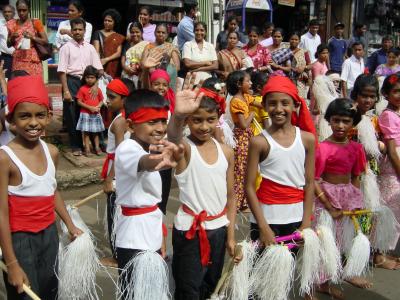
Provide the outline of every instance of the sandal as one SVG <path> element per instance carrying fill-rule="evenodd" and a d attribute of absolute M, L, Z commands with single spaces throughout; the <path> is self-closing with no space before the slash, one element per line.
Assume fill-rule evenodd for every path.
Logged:
<path fill-rule="evenodd" d="M 82 156 L 82 151 L 78 150 L 74 150 L 76 151 L 72 151 L 73 156 Z"/>
<path fill-rule="evenodd" d="M 102 154 L 102 150 L 100 148 L 96 148 L 98 149 L 95 149 L 94 153 L 98 156 L 100 156 Z"/>

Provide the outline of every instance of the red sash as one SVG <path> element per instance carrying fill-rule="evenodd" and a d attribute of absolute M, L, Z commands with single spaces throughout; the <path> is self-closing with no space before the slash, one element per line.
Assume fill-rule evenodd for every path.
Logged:
<path fill-rule="evenodd" d="M 159 206 L 155 205 L 154 206 L 146 207 L 134 207 L 136 208 L 121 206 L 122 214 L 125 216 L 134 216 L 141 215 L 153 212 L 157 210 Z M 163 222 L 162 226 L 163 236 L 166 237 L 168 232 L 167 229 L 167 228 Z"/>
<path fill-rule="evenodd" d="M 259 188 L 256 194 L 258 198 L 259 202 L 269 205 L 280 204 L 292 204 L 296 203 L 303 202 L 304 198 L 304 189 L 298 189 L 293 187 L 282 185 L 268 179 L 263 178 Z"/>
<path fill-rule="evenodd" d="M 8 195 L 9 217 L 10 228 L 11 232 L 18 232 L 20 231 L 36 233 L 43 230 L 53 223 L 55 222 L 55 195 L 47 196 L 32 196 L 28 197 L 12 195 Z"/>
<path fill-rule="evenodd" d="M 104 162 L 101 174 L 101 178 L 105 180 L 108 174 L 109 164 L 111 160 L 114 161 L 115 157 L 115 153 L 107 153 L 106 160 Z"/>
<path fill-rule="evenodd" d="M 205 221 L 211 221 L 219 218 L 225 215 L 227 210 L 226 208 L 220 213 L 216 215 L 212 216 L 208 216 L 206 211 L 202 211 L 198 214 L 194 213 L 187 205 L 182 205 L 182 210 L 186 213 L 194 217 L 193 222 L 191 228 L 187 232 L 185 236 L 188 240 L 194 239 L 197 231 L 198 231 L 200 248 L 201 262 L 202 266 L 206 266 L 209 264 L 210 250 L 210 244 L 207 235 L 206 231 L 202 223 Z"/>

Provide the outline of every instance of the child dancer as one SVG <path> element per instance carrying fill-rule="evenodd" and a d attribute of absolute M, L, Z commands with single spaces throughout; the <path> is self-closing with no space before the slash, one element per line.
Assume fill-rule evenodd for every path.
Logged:
<path fill-rule="evenodd" d="M 96 84 L 99 77 L 98 70 L 92 66 L 87 66 L 82 77 L 82 86 L 79 90 L 76 97 L 79 106 L 81 107 L 80 114 L 76 129 L 82 131 L 85 150 L 85 156 L 90 156 L 90 135 L 93 135 L 95 145 L 94 150 L 95 154 L 99 156 L 101 153 L 99 142 L 99 134 L 105 130 L 102 118 L 100 114 L 100 109 L 103 104 L 103 96 L 101 90 L 97 88 L 97 95 L 93 96 L 90 91 L 92 87 Z"/>
<path fill-rule="evenodd" d="M 393 74 L 386 78 L 383 84 L 381 91 L 382 93 L 389 103 L 386 110 L 379 116 L 379 124 L 387 149 L 387 157 L 381 162 L 380 169 L 381 172 L 379 181 L 382 199 L 386 205 L 390 207 L 394 213 L 398 222 L 400 222 L 400 206 L 399 202 L 400 196 L 400 99 L 400 76 L 397 74 Z M 393 241 L 392 248 L 395 249 L 398 239 Z M 399 257 L 395 260 L 399 261 Z"/>
<path fill-rule="evenodd" d="M 237 208 L 240 210 L 247 210 L 248 207 L 244 184 L 247 165 L 248 146 L 252 133 L 250 126 L 254 117 L 255 113 L 249 109 L 250 105 L 255 99 L 249 94 L 251 87 L 250 75 L 243 71 L 234 71 L 228 75 L 227 82 L 227 89 L 229 94 L 234 95 L 230 102 L 230 112 L 234 126 L 234 136 L 236 140 L 235 154 L 234 181 L 234 188 L 237 201 Z"/>
<path fill-rule="evenodd" d="M 172 116 L 168 128 L 168 139 L 176 143 L 184 145 L 184 155 L 178 162 L 175 175 L 180 190 L 179 199 L 182 204 L 175 218 L 173 234 L 173 273 L 176 287 L 175 292 L 175 300 L 194 299 L 208 299 L 215 289 L 221 275 L 224 262 L 225 247 L 232 257 L 235 245 L 234 232 L 236 205 L 233 189 L 233 177 L 234 159 L 232 149 L 216 141 L 213 137 L 220 115 L 225 111 L 225 99 L 216 92 L 205 88 L 198 89 L 192 90 L 194 80 L 189 84 L 189 76 L 185 79 L 184 91 L 177 94 L 175 112 Z M 183 140 L 183 128 L 187 123 L 191 134 Z"/>
<path fill-rule="evenodd" d="M 104 192 L 107 194 L 107 220 L 109 240 L 114 258 L 115 258 L 115 249 L 112 237 L 115 208 L 115 202 L 116 196 L 114 186 L 115 171 L 114 167 L 115 151 L 118 145 L 124 140 L 130 138 L 130 133 L 127 129 L 125 117 L 123 115 L 123 105 L 126 98 L 134 90 L 133 83 L 127 79 L 113 79 L 107 86 L 107 107 L 115 116 L 108 129 L 107 156 L 103 166 L 101 176 L 104 180 L 103 187 Z M 111 263 L 116 264 L 115 260 L 110 262 Z M 108 261 L 103 259 L 103 263 Z"/>
<path fill-rule="evenodd" d="M 342 239 L 343 235 L 343 226 L 341 220 L 343 210 L 356 210 L 364 208 L 363 196 L 360 189 L 360 175 L 365 171 L 366 165 L 366 157 L 362 145 L 347 138 L 352 126 L 356 126 L 361 119 L 359 112 L 352 105 L 349 99 L 340 98 L 331 102 L 328 107 L 324 117 L 330 124 L 333 133 L 330 137 L 321 143 L 318 148 L 316 154 L 315 178 L 316 212 L 318 216 L 321 209 L 326 209 L 335 220 L 336 236 L 338 246 L 342 253 L 343 251 Z M 354 277 L 346 280 L 355 286 L 362 288 L 371 288 L 371 284 L 366 278 Z M 342 297 L 341 292 L 329 286 L 327 282 L 320 286 L 320 292 L 328 293 L 337 298 Z"/>
<path fill-rule="evenodd" d="M 156 205 L 161 202 L 161 178 L 157 170 L 176 167 L 175 159 L 179 159 L 179 148 L 173 144 L 162 140 L 166 132 L 168 112 L 168 102 L 162 97 L 154 92 L 146 90 L 138 90 L 131 93 L 125 100 L 124 106 L 127 123 L 132 133 L 131 138 L 121 142 L 115 153 L 116 204 L 121 206 L 122 216 L 118 218 L 116 230 L 116 249 L 118 266 L 120 270 L 124 270 L 128 266 L 132 265 L 130 261 L 141 251 L 161 251 L 161 255 L 165 256 L 165 244 L 163 244 L 163 236 L 162 223 L 163 215 Z M 125 300 L 127 297 L 126 282 L 120 278 Z M 128 268 L 125 272 L 130 282 L 132 269 Z M 147 271 L 152 273 L 151 264 L 149 264 Z"/>
<path fill-rule="evenodd" d="M 46 144 L 40 138 L 49 122 L 49 103 L 47 91 L 41 76 L 25 76 L 10 80 L 8 86 L 8 104 L 9 112 L 6 119 L 15 127 L 16 137 L 6 146 L 2 146 L 0 153 L 0 163 L 2 167 L 0 174 L 0 218 L 2 222 L 0 229 L 0 243 L 4 261 L 8 269 L 8 274 L 4 274 L 4 280 L 7 292 L 7 296 L 9 300 L 28 299 L 27 295 L 22 293 L 22 284 L 28 285 L 42 299 L 57 299 L 58 280 L 55 273 L 59 245 L 57 229 L 55 222 L 55 211 L 66 225 L 71 236 L 75 237 L 82 233 L 74 225 L 57 190 L 57 184 L 55 176 L 58 157 L 58 151 L 56 147 Z"/>
<path fill-rule="evenodd" d="M 281 236 L 290 234 L 297 230 L 309 228 L 311 224 L 314 170 L 315 129 L 304 99 L 299 97 L 296 86 L 287 77 L 279 76 L 273 76 L 268 81 L 263 90 L 265 107 L 271 121 L 271 126 L 263 130 L 261 134 L 252 138 L 250 142 L 246 186 L 247 194 L 252 215 L 250 219 L 251 225 L 251 239 L 260 241 L 264 247 L 274 243 L 275 234 Z M 259 166 L 262 178 L 262 182 L 257 192 L 254 184 Z M 298 117 L 295 109 L 300 106 Z"/>

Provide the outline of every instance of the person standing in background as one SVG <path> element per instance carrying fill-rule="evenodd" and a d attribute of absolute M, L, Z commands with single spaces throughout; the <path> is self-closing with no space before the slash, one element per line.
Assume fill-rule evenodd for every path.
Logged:
<path fill-rule="evenodd" d="M 391 37 L 389 36 L 384 36 L 382 39 L 381 48 L 378 50 L 372 53 L 370 57 L 369 56 L 367 62 L 366 66 L 368 69 L 370 74 L 374 74 L 376 70 L 379 65 L 386 64 L 387 60 L 388 51 L 393 48 L 393 41 Z"/>
<path fill-rule="evenodd" d="M 350 97 L 350 93 L 358 76 L 364 73 L 365 66 L 363 57 L 364 51 L 363 44 L 360 42 L 354 42 L 352 46 L 352 51 L 353 55 L 349 58 L 344 61 L 342 68 L 341 78 L 342 82 L 342 93 L 344 98 Z"/>
<path fill-rule="evenodd" d="M 273 23 L 269 22 L 268 22 L 264 24 L 263 31 L 263 35 L 261 41 L 258 43 L 262 46 L 267 47 L 273 44 L 273 42 L 272 33 L 275 27 Z"/>
<path fill-rule="evenodd" d="M 309 52 L 311 61 L 313 64 L 316 60 L 316 56 L 315 55 L 317 51 L 317 47 L 321 44 L 321 39 L 319 35 L 318 36 L 319 26 L 319 21 L 315 19 L 314 19 L 309 22 L 309 29 L 307 33 L 306 33 L 301 36 L 300 47 Z"/>
<path fill-rule="evenodd" d="M 342 66 L 345 58 L 347 47 L 347 41 L 343 38 L 343 34 L 345 26 L 342 22 L 337 22 L 334 27 L 334 36 L 329 39 L 328 41 L 329 57 L 330 69 L 335 72 L 340 74 L 342 70 Z"/>
<path fill-rule="evenodd" d="M 184 44 L 187 42 L 191 41 L 195 38 L 194 27 L 194 21 L 198 9 L 198 5 L 197 0 L 192 0 L 188 1 L 184 1 L 184 7 L 185 15 L 182 19 L 178 25 L 177 30 L 177 35 L 178 45 L 179 51 L 183 51 Z"/>
<path fill-rule="evenodd" d="M 143 41 L 151 42 L 154 43 L 156 38 L 155 39 L 155 34 L 156 24 L 151 24 L 150 22 L 152 18 L 153 11 L 152 10 L 149 6 L 142 6 L 139 11 L 138 22 L 142 25 L 143 31 Z M 127 39 L 129 42 L 131 33 L 130 30 L 131 26 L 135 21 L 128 23 L 127 32 Z"/>
<path fill-rule="evenodd" d="M 79 0 L 73 0 L 69 2 L 68 9 L 68 20 L 63 21 L 59 23 L 58 29 L 56 34 L 55 43 L 58 50 L 65 44 L 69 41 L 73 39 L 71 29 L 70 20 L 80 17 L 83 17 L 84 13 L 84 8 L 82 4 Z M 84 39 L 86 42 L 90 43 L 91 39 L 92 31 L 92 25 L 86 21 L 86 29 Z"/>
<path fill-rule="evenodd" d="M 352 54 L 352 46 L 355 42 L 359 42 L 363 45 L 364 51 L 363 57 L 365 62 L 367 60 L 369 43 L 368 44 L 368 40 L 366 37 L 367 27 L 365 24 L 361 23 L 357 23 L 354 25 L 354 29 L 353 36 L 349 39 L 348 44 L 348 52 L 347 54 L 349 58 Z"/>
<path fill-rule="evenodd" d="M 1 50 L 0 60 L 4 61 L 3 69 L 7 71 L 6 72 L 5 74 L 7 79 L 10 79 L 11 72 L 12 66 L 12 56 L 16 48 L 7 46 L 8 32 L 6 25 L 6 23 L 12 19 L 14 19 L 15 13 L 15 9 L 13 6 L 9 5 L 5 5 L 2 10 L 4 20 L 1 20 L 0 27 L 0 52 Z"/>
<path fill-rule="evenodd" d="M 228 37 L 231 32 L 237 32 L 238 34 L 238 42 L 237 47 L 242 48 L 248 42 L 246 37 L 245 34 L 238 29 L 238 17 L 234 15 L 231 15 L 226 21 L 224 25 L 225 30 L 220 32 L 217 36 L 216 43 L 216 51 L 225 50 L 228 46 Z"/>

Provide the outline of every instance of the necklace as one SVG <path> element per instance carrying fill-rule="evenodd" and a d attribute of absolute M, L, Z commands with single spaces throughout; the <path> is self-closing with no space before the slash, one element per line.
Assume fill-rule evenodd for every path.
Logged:
<path fill-rule="evenodd" d="M 350 141 L 346 138 L 346 140 L 341 142 L 333 140 L 334 139 L 328 138 L 329 141 L 336 144 L 346 144 Z"/>

